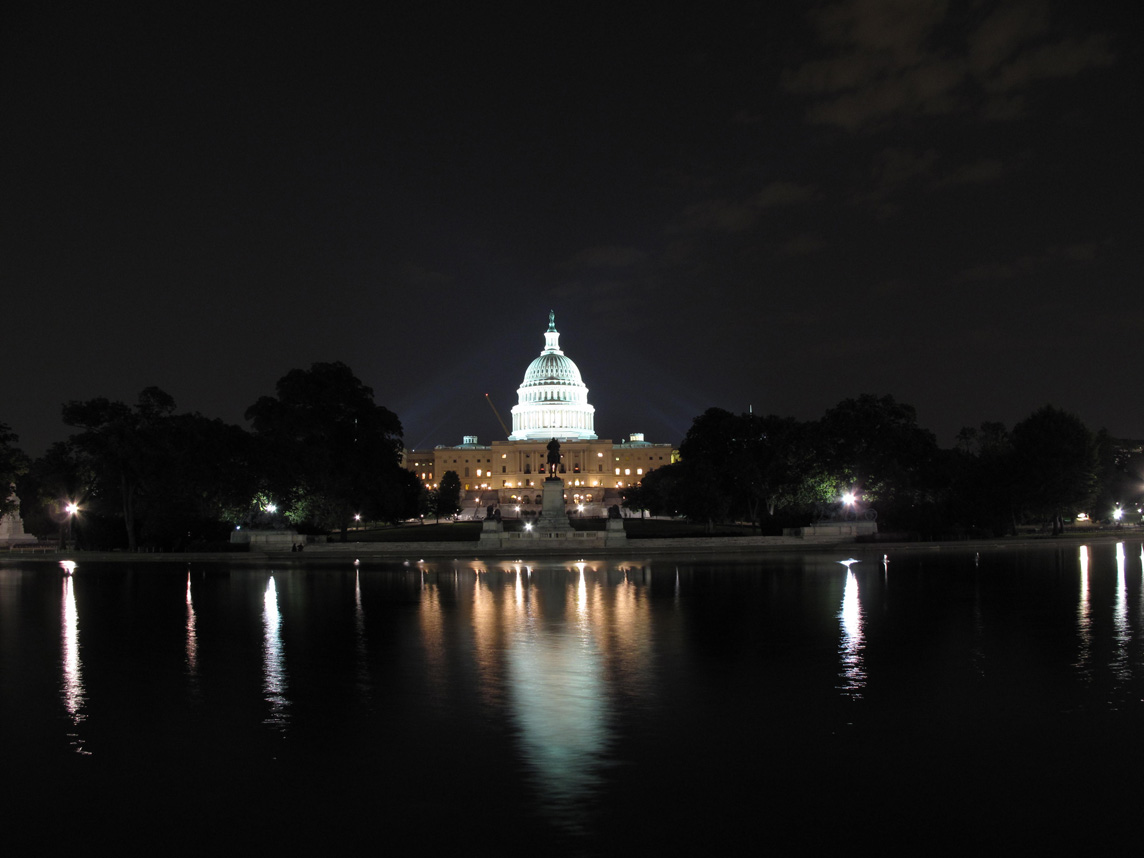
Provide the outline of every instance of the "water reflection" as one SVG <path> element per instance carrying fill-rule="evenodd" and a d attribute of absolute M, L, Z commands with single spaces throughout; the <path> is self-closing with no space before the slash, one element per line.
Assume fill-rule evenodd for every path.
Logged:
<path fill-rule="evenodd" d="M 600 781 L 599 771 L 609 743 L 610 705 L 602 657 L 590 614 L 588 586 L 581 566 L 569 594 L 560 576 L 544 576 L 537 588 L 542 610 L 518 613 L 506 657 L 511 714 L 519 728 L 523 754 L 549 812 L 565 827 L 575 830 L 581 825 L 581 806 Z M 574 594 L 571 611 L 558 607 Z M 550 606 L 554 609 L 550 615 L 542 609 Z"/>
<path fill-rule="evenodd" d="M 198 677 L 198 645 L 196 616 L 193 603 L 192 592 L 191 573 L 189 569 L 187 574 L 185 599 L 186 605 L 186 633 L 185 658 L 188 675 L 193 678 Z"/>
<path fill-rule="evenodd" d="M 1115 648 L 1112 664 L 1113 673 L 1118 680 L 1125 681 L 1131 679 L 1131 669 L 1128 650 L 1132 637 L 1128 614 L 1125 553 L 1123 543 L 1117 543 L 1116 548 L 1116 586 L 1113 621 Z"/>
<path fill-rule="evenodd" d="M 369 690 L 368 652 L 366 643 L 364 610 L 362 601 L 359 562 L 355 560 L 354 617 L 354 626 L 357 661 L 358 687 L 360 691 L 365 692 Z"/>
<path fill-rule="evenodd" d="M 1080 590 L 1077 611 L 1078 639 L 1078 659 L 1075 666 L 1085 680 L 1092 680 L 1092 675 L 1089 665 L 1092 643 L 1092 618 L 1089 575 L 1090 565 L 1089 547 L 1082 544 L 1079 548 L 1080 582 Z"/>
<path fill-rule="evenodd" d="M 840 677 L 843 683 L 838 687 L 843 695 L 857 700 L 862 698 L 862 690 L 866 684 L 866 677 L 863 654 L 864 646 L 864 617 L 860 600 L 858 582 L 851 566 L 856 560 L 842 561 L 847 568 L 843 599 L 838 615 L 841 629 L 841 640 L 839 649 L 841 665 Z"/>
<path fill-rule="evenodd" d="M 279 612 L 275 582 L 272 575 L 268 581 L 264 596 L 263 620 L 264 628 L 263 654 L 264 692 L 270 711 L 264 723 L 284 730 L 288 721 L 287 709 L 289 702 L 286 696 L 287 678 L 281 635 L 281 617 Z"/>
<path fill-rule="evenodd" d="M 587 801 L 596 794 L 614 737 L 617 701 L 622 696 L 648 705 L 652 696 L 652 634 L 646 569 L 638 564 L 620 569 L 585 561 L 559 566 L 506 562 L 486 564 L 475 561 L 423 572 L 419 622 L 428 684 L 438 707 L 457 696 L 464 684 L 475 677 L 475 692 L 488 716 L 513 724 L 521 759 L 537 793 L 539 807 L 557 824 L 570 831 L 581 830 Z"/>
<path fill-rule="evenodd" d="M 77 727 L 86 717 L 84 710 L 86 700 L 80 655 L 78 612 L 76 601 L 73 575 L 75 564 L 68 561 L 72 565 L 66 568 L 62 584 L 62 634 L 62 697 L 65 709 L 73 725 Z M 75 732 L 68 734 L 72 745 L 78 753 L 85 754 L 84 740 Z"/>

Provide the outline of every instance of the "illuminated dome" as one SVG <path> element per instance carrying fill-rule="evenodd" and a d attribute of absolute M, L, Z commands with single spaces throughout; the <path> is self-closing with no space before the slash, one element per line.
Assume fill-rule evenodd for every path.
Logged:
<path fill-rule="evenodd" d="M 559 334 L 555 328 L 554 313 L 550 311 L 548 328 L 545 334 L 545 347 L 540 356 L 533 360 L 526 371 L 522 385 L 518 389 L 518 404 L 512 408 L 513 430 L 508 440 L 595 440 L 594 425 L 594 407 L 587 402 L 588 390 L 575 363 L 559 349 Z"/>

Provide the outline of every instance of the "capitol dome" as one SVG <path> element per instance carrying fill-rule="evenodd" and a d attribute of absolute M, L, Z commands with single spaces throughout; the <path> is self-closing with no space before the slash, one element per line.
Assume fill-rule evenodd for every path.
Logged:
<path fill-rule="evenodd" d="M 518 404 L 512 408 L 513 430 L 508 440 L 595 440 L 594 425 L 594 407 L 587 402 L 588 390 L 582 380 L 578 366 L 559 349 L 559 334 L 555 327 L 554 313 L 550 311 L 548 328 L 545 334 L 545 347 L 540 356 L 533 360 L 526 371 L 522 385 L 518 389 Z"/>

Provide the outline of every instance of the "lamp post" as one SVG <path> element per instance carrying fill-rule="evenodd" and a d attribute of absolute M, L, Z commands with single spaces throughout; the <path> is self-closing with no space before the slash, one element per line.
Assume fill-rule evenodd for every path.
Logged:
<path fill-rule="evenodd" d="M 68 501 L 65 506 L 65 511 L 67 515 L 64 545 L 65 550 L 74 548 L 73 537 L 73 519 L 79 510 L 79 506 L 73 501 Z"/>

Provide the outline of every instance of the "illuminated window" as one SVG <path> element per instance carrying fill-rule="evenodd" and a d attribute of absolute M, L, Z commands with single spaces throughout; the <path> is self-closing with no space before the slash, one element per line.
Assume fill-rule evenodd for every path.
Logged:
<path fill-rule="evenodd" d="M 642 475 L 643 473 L 643 469 L 641 468 L 637 468 L 637 475 Z"/>
<path fill-rule="evenodd" d="M 630 467 L 626 469 L 624 469 L 624 474 L 626 475 L 630 475 L 631 473 Z"/>
<path fill-rule="evenodd" d="M 621 471 L 621 469 L 617 467 L 616 469 L 615 467 L 615 473 L 617 476 L 620 475 Z"/>

